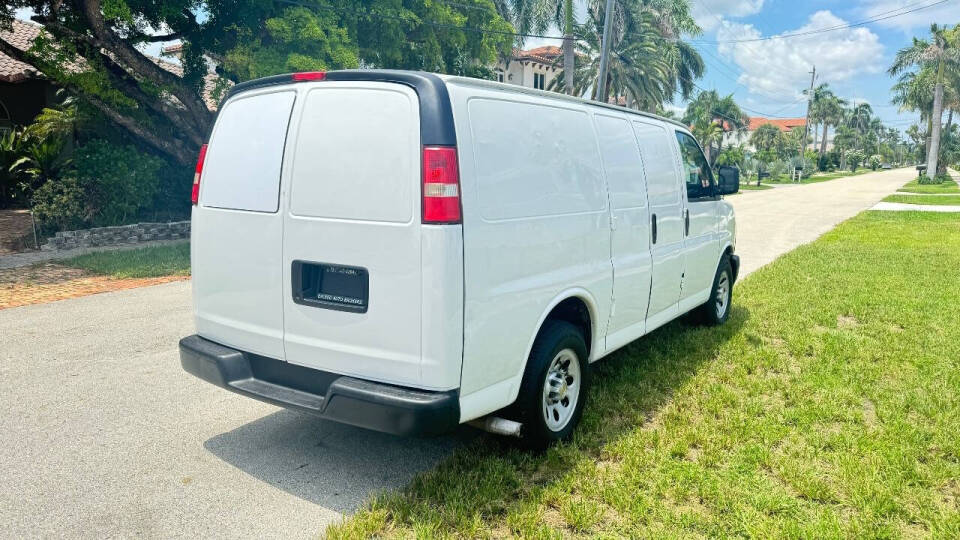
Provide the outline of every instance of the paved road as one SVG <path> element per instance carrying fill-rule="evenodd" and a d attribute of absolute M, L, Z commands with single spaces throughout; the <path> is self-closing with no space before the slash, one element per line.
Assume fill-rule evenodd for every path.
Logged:
<path fill-rule="evenodd" d="M 467 428 L 450 437 L 429 440 L 403 439 L 323 422 L 228 393 L 181 372 L 175 346 L 178 338 L 192 332 L 189 281 L 0 311 L 0 434 L 1 521 L 4 536 L 159 537 L 311 537 L 376 491 L 403 486 L 415 472 L 430 468 L 471 432 Z M 812 185 L 746 193 L 731 198 L 738 212 L 741 257 L 746 273 L 830 229 L 836 223 L 868 207 L 911 177 L 911 171 L 893 171 Z"/>
<path fill-rule="evenodd" d="M 737 218 L 737 251 L 741 257 L 741 274 L 746 275 L 800 245 L 811 242 L 844 220 L 872 206 L 916 176 L 916 170 L 909 168 L 895 170 L 872 173 L 814 184 L 787 186 L 779 189 L 747 191 L 727 199 L 735 206 Z"/>

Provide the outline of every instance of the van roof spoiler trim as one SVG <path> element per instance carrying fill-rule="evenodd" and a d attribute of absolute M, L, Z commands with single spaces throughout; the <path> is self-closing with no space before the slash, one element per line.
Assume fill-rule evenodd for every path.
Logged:
<path fill-rule="evenodd" d="M 452 109 L 448 92 L 444 81 L 435 74 L 416 71 L 388 70 L 344 70 L 326 72 L 325 81 L 361 81 L 384 82 L 403 84 L 414 89 L 418 95 L 420 110 L 421 145 L 456 146 L 456 137 Z M 221 105 L 234 96 L 242 92 L 272 86 L 294 84 L 293 73 L 261 78 L 243 82 L 233 86 L 223 98 Z"/>

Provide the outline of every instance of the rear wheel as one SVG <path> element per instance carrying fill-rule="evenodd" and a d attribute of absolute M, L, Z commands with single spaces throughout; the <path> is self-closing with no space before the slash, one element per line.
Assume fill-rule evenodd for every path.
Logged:
<path fill-rule="evenodd" d="M 586 401 L 589 384 L 589 371 L 587 351 L 584 338 L 576 326 L 564 321 L 548 321 L 537 338 L 530 355 L 516 405 L 519 418 L 523 425 L 521 436 L 526 445 L 535 448 L 543 448 L 557 441 L 568 439 L 580 420 Z"/>
<path fill-rule="evenodd" d="M 732 298 L 733 276 L 732 267 L 728 257 L 724 256 L 721 260 L 714 278 L 711 294 L 707 302 L 698 308 L 698 316 L 705 324 L 713 326 L 725 323 L 729 317 Z"/>

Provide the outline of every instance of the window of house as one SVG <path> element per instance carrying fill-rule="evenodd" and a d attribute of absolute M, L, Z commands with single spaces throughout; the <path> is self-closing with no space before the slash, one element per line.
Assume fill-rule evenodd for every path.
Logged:
<path fill-rule="evenodd" d="M 501 70 L 497 70 L 496 74 L 498 83 L 499 82 L 504 82 L 504 72 Z"/>
<path fill-rule="evenodd" d="M 534 73 L 534 89 L 545 89 L 545 74 Z"/>
<path fill-rule="evenodd" d="M 690 200 L 715 196 L 715 183 L 709 166 L 696 140 L 689 135 L 678 131 L 676 135 L 681 152 L 682 163 L 688 198 Z"/>

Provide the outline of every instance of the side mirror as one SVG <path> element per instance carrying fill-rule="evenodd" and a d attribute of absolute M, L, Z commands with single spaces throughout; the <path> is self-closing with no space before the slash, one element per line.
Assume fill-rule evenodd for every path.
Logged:
<path fill-rule="evenodd" d="M 739 192 L 740 181 L 739 180 L 740 172 L 738 168 L 730 166 L 724 165 L 718 168 L 718 175 L 719 179 L 718 188 L 718 194 L 723 195 L 734 194 Z"/>

